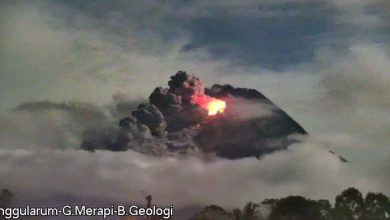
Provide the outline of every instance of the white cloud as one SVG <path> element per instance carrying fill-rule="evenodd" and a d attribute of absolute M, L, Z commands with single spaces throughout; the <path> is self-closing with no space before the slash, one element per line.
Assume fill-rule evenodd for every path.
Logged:
<path fill-rule="evenodd" d="M 28 151 L 24 150 L 0 150 L 0 175 L 8 177 L 1 180 L 2 186 L 7 186 L 19 195 L 19 201 L 29 201 L 42 194 L 47 198 L 66 195 L 77 200 L 97 198 L 110 202 L 142 202 L 141 189 L 155 196 L 155 202 L 165 205 L 174 203 L 178 209 L 187 206 L 217 203 L 227 207 L 241 206 L 249 200 L 258 201 L 270 197 L 280 197 L 290 194 L 305 195 L 316 198 L 330 198 L 348 186 L 353 185 L 365 190 L 372 187 L 364 177 L 357 176 L 349 170 L 349 166 L 343 164 L 335 157 L 322 148 L 311 143 L 293 146 L 287 151 L 282 151 L 265 157 L 260 160 L 253 158 L 237 160 L 221 160 L 205 161 L 194 157 L 188 158 L 158 158 L 142 155 L 131 151 L 119 153 L 107 152 L 107 151 L 92 153 L 76 150 L 57 151 L 49 150 Z"/>

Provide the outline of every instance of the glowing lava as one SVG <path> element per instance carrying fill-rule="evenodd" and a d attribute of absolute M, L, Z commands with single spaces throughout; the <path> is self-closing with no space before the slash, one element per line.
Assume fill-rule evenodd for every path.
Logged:
<path fill-rule="evenodd" d="M 226 107 L 226 102 L 218 99 L 212 98 L 208 103 L 207 105 L 208 113 L 209 116 L 215 115 L 219 113 L 223 113 Z"/>
<path fill-rule="evenodd" d="M 193 102 L 199 105 L 203 108 L 208 110 L 208 115 L 211 116 L 217 115 L 219 113 L 223 113 L 226 107 L 226 102 L 222 100 L 211 97 L 205 95 L 201 95 L 199 96 L 193 96 L 192 99 Z"/>

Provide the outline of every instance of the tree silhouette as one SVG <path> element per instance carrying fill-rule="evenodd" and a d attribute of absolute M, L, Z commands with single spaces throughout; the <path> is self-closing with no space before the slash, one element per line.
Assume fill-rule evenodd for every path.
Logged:
<path fill-rule="evenodd" d="M 328 208 L 327 204 L 322 201 L 322 199 L 320 203 L 312 200 L 309 200 L 303 197 L 299 196 L 289 196 L 278 201 L 272 210 L 268 220 L 325 220 L 320 210 L 324 207 Z"/>
<path fill-rule="evenodd" d="M 329 201 L 327 200 L 319 200 L 315 202 L 316 210 L 318 210 L 320 214 L 322 219 L 330 219 L 332 211 L 332 207 Z"/>
<path fill-rule="evenodd" d="M 233 220 L 241 220 L 243 219 L 243 215 L 242 211 L 238 208 L 237 208 L 233 210 Z"/>
<path fill-rule="evenodd" d="M 364 199 L 362 193 L 358 190 L 354 188 L 348 188 L 336 197 L 335 205 L 333 208 L 328 200 L 315 200 L 307 199 L 301 196 L 290 196 L 279 199 L 267 199 L 259 204 L 251 202 L 247 203 L 243 209 L 234 209 L 232 212 L 226 211 L 217 206 L 208 206 L 201 212 L 197 214 L 197 218 L 193 218 L 190 220 L 258 220 L 262 219 L 273 220 L 390 220 L 390 198 L 381 193 L 368 193 Z M 268 218 L 264 216 L 264 208 L 269 211 Z"/>
<path fill-rule="evenodd" d="M 381 193 L 373 193 L 369 192 L 366 196 L 364 203 L 364 211 L 362 219 L 367 220 L 382 220 L 389 219 L 390 217 L 390 202 L 389 198 L 385 195 Z"/>
<path fill-rule="evenodd" d="M 342 220 L 354 220 L 361 219 L 363 215 L 364 205 L 364 200 L 362 195 L 360 191 L 355 188 L 349 188 L 345 190 L 342 193 L 336 197 L 336 201 L 335 206 L 333 213 L 333 219 Z"/>
<path fill-rule="evenodd" d="M 254 203 L 250 202 L 246 204 L 243 211 L 242 220 L 252 220 L 255 216 L 255 211 L 256 205 Z"/>
<path fill-rule="evenodd" d="M 211 206 L 207 206 L 201 211 L 190 219 L 191 220 L 232 220 L 233 218 L 231 213 L 227 212 L 222 208 L 216 205 L 209 205 Z"/>

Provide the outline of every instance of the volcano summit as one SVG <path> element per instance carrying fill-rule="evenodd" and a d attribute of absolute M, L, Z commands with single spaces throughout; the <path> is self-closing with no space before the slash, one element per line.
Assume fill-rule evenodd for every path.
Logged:
<path fill-rule="evenodd" d="M 260 157 L 265 154 L 278 150 L 285 150 L 291 143 L 299 141 L 293 138 L 294 134 L 307 135 L 306 131 L 287 114 L 259 92 L 253 89 L 235 88 L 230 85 L 214 85 L 210 88 L 203 88 L 202 84 L 200 79 L 183 71 L 180 71 L 173 75 L 168 83 L 168 88 L 156 87 L 149 97 L 149 103 L 141 104 L 124 118 L 119 121 L 119 127 L 113 134 L 105 135 L 99 135 L 99 138 L 84 138 L 81 147 L 86 150 L 105 149 L 115 151 L 121 151 L 131 149 L 143 153 L 158 155 L 194 154 L 201 155 L 212 155 L 232 159 L 247 157 Z"/>

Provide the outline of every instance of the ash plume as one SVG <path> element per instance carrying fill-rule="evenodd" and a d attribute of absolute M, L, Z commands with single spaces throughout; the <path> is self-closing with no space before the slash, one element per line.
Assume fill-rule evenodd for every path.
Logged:
<path fill-rule="evenodd" d="M 173 155 L 177 154 L 192 155 L 215 155 L 231 159 L 236 159 L 246 157 L 260 157 L 265 154 L 279 150 L 285 149 L 292 143 L 300 140 L 293 138 L 293 134 L 306 135 L 306 131 L 287 114 L 262 94 L 254 89 L 236 88 L 230 85 L 215 85 L 210 88 L 203 88 L 201 80 L 197 77 L 184 71 L 180 71 L 169 78 L 168 88 L 156 87 L 149 97 L 149 102 L 141 104 L 126 117 L 118 121 L 119 127 L 115 132 L 108 132 L 106 136 L 102 132 L 98 135 L 87 135 L 85 136 L 99 136 L 100 141 L 89 138 L 83 140 L 81 147 L 87 150 L 105 149 L 116 151 L 130 150 L 155 155 Z M 208 113 L 208 104 L 213 100 L 219 100 L 226 104 L 226 108 L 214 116 Z"/>
<path fill-rule="evenodd" d="M 169 88 L 169 92 L 174 94 L 180 96 L 185 103 L 191 102 L 193 96 L 200 96 L 204 95 L 204 91 L 203 89 L 201 80 L 197 77 L 187 73 L 183 71 L 178 71 L 175 75 L 171 76 L 171 80 L 168 82 Z"/>

